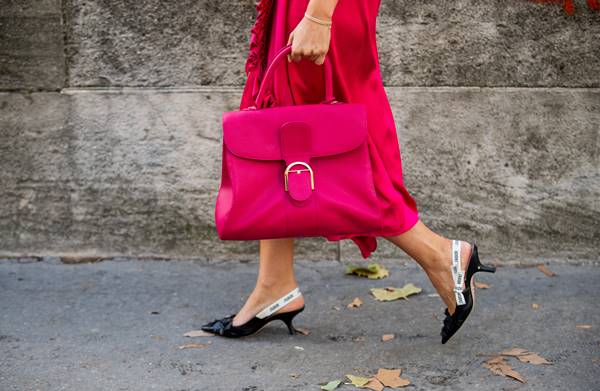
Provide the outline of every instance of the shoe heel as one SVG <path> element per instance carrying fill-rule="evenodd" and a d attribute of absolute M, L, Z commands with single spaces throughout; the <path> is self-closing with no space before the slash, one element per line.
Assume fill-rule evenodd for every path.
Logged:
<path fill-rule="evenodd" d="M 284 322 L 288 328 L 289 334 L 292 335 L 296 333 L 297 331 L 294 327 L 292 321 L 293 323 L 293 318 L 305 308 L 301 308 L 298 310 L 292 311 L 280 314 L 278 318 Z"/>
<path fill-rule="evenodd" d="M 495 273 L 496 269 L 496 267 L 494 266 L 482 264 L 479 259 L 477 246 L 475 244 L 473 247 L 473 252 L 475 263 L 476 268 L 475 272 L 479 272 L 480 271 L 484 272 Z"/>
<path fill-rule="evenodd" d="M 482 264 L 481 263 L 477 266 L 477 270 L 480 271 L 484 272 L 495 273 L 496 269 L 496 267 Z"/>

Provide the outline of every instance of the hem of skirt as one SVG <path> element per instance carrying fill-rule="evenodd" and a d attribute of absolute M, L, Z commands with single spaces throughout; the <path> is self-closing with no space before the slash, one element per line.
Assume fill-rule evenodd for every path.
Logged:
<path fill-rule="evenodd" d="M 361 256 L 365 259 L 369 258 L 372 253 L 377 249 L 377 237 L 386 237 L 399 235 L 405 233 L 416 225 L 420 218 L 419 213 L 415 213 L 413 221 L 409 224 L 405 225 L 402 229 L 394 231 L 379 231 L 375 233 L 333 235 L 324 237 L 329 241 L 337 241 L 347 239 L 353 240 L 358 247 L 361 253 Z"/>

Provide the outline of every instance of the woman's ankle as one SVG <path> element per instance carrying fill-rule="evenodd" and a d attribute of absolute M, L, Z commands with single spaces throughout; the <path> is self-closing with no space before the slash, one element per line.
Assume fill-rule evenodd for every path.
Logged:
<path fill-rule="evenodd" d="M 437 274 L 450 268 L 452 264 L 452 241 L 444 238 L 434 245 L 432 246 L 433 250 L 430 259 L 426 263 L 422 265 L 425 270 L 428 274 Z"/>
<path fill-rule="evenodd" d="M 292 279 L 293 280 L 269 280 L 271 281 L 263 280 L 258 280 L 256 284 L 255 290 L 262 292 L 281 292 L 286 293 L 296 288 L 298 285 L 296 281 Z"/>
<path fill-rule="evenodd" d="M 434 261 L 428 267 L 430 272 L 439 272 L 439 271 L 451 268 L 452 264 L 453 250 L 453 243 L 452 239 L 445 239 L 438 244 Z M 470 257 L 471 245 L 467 242 L 459 239 L 460 245 L 460 258 L 461 268 L 465 270 Z"/>

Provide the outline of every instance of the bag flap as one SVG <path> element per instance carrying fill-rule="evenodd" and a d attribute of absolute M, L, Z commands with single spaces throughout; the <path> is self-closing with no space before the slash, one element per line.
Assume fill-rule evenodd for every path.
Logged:
<path fill-rule="evenodd" d="M 311 150 L 310 155 L 314 157 L 333 155 L 353 150 L 364 142 L 367 136 L 367 118 L 366 109 L 363 104 L 336 103 L 332 104 L 315 104 L 244 110 L 223 113 L 223 143 L 233 154 L 243 158 L 261 160 L 283 160 L 280 141 L 280 130 L 286 123 L 295 122 L 305 123 L 311 130 Z"/>

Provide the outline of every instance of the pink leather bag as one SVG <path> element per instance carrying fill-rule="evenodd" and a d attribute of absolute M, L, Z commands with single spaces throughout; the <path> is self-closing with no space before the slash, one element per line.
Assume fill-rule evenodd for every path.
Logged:
<path fill-rule="evenodd" d="M 271 83 L 275 69 L 292 49 L 289 44 L 278 52 L 266 71 L 257 96 L 255 106 L 234 112 L 224 112 L 222 119 L 223 131 L 222 176 L 215 207 L 215 222 L 221 240 L 246 240 L 367 233 L 380 230 L 381 219 L 372 174 L 367 142 L 367 116 L 365 105 L 338 102 L 333 98 L 331 66 L 327 58 L 324 63 L 326 99 L 324 103 L 263 108 L 265 94 Z"/>

